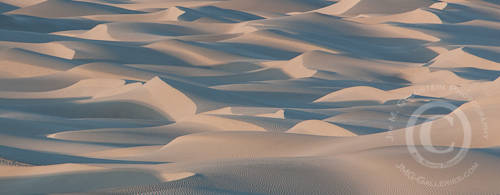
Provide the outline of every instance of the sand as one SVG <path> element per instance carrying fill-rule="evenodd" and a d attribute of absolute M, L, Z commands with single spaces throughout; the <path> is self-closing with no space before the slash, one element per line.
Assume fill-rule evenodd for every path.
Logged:
<path fill-rule="evenodd" d="M 163 0 L 0 0 L 0 194 L 376 194 L 500 194 L 500 169 L 500 121 L 500 3 L 491 0 Z"/>

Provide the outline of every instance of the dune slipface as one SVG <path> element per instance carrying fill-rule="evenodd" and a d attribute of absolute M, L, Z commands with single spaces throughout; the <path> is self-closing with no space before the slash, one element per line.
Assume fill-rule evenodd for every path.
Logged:
<path fill-rule="evenodd" d="M 500 2 L 493 0 L 136 0 L 0 0 L 0 194 L 417 194 L 500 194 L 500 67 Z"/>

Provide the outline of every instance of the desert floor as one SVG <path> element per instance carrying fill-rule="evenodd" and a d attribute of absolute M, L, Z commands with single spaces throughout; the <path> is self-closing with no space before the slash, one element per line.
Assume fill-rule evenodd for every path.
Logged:
<path fill-rule="evenodd" d="M 500 4 L 497 0 L 127 0 L 0 0 L 0 194 L 272 194 L 500 194 Z"/>

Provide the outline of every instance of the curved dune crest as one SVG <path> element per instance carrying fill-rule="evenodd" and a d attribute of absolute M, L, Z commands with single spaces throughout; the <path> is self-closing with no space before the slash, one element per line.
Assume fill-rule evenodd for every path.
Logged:
<path fill-rule="evenodd" d="M 257 116 L 261 117 L 276 118 L 281 119 L 285 119 L 285 111 L 283 110 L 279 110 L 273 113 L 259 114 L 255 116 Z"/>
<path fill-rule="evenodd" d="M 259 27 L 248 23 L 248 24 L 236 26 L 235 30 L 229 33 L 243 33 L 242 35 L 229 39 L 229 41 L 239 42 L 244 43 L 249 43 L 256 44 L 254 40 L 263 40 L 257 44 L 261 45 L 271 47 L 279 48 L 285 50 L 293 51 L 301 53 L 316 50 L 324 51 L 332 53 L 339 53 L 334 50 L 330 48 L 322 46 L 321 44 L 313 42 L 308 42 L 307 40 L 297 39 L 282 34 L 278 31 L 266 30 L 259 30 Z"/>
<path fill-rule="evenodd" d="M 215 6 L 228 9 L 239 10 L 258 13 L 276 13 L 283 14 L 293 12 L 304 12 L 309 11 L 323 7 L 327 6 L 332 3 L 327 1 L 321 0 L 275 0 L 271 1 L 265 0 L 256 0 L 252 1 L 242 0 L 230 0 L 228 1 L 224 1 L 213 4 Z"/>
<path fill-rule="evenodd" d="M 6 74 L 8 75 L 3 77 L 6 78 L 19 78 L 34 77 L 47 75 L 55 73 L 60 72 L 59 70 L 55 70 L 51 68 L 47 67 L 33 65 L 22 63 L 10 61 L 6 61 L 0 60 L 0 68 L 2 68 L 1 72 Z"/>
<path fill-rule="evenodd" d="M 75 52 L 74 50 L 67 47 L 64 44 L 55 42 L 57 43 L 51 42 L 53 43 L 48 43 L 42 44 L 39 46 L 38 47 L 40 48 L 39 52 L 45 54 L 62 58 L 70 60 L 74 58 Z M 37 48 L 37 46 L 34 47 Z"/>
<path fill-rule="evenodd" d="M 285 32 L 277 32 L 282 35 L 284 34 L 293 37 L 296 39 L 303 39 L 308 40 L 316 44 L 324 46 L 329 46 L 328 42 L 313 42 L 315 36 L 321 36 L 319 37 L 336 35 L 337 36 L 352 36 L 352 32 L 356 32 L 356 37 L 361 38 L 359 41 L 368 41 L 371 39 L 365 39 L 362 37 L 383 38 L 390 38 L 415 39 L 429 41 L 438 41 L 439 38 L 430 35 L 421 31 L 400 27 L 396 25 L 384 24 L 373 25 L 355 22 L 353 22 L 351 18 L 347 19 L 341 19 L 335 16 L 327 15 L 315 12 L 307 12 L 309 13 L 298 14 L 286 17 L 281 17 L 264 20 L 255 21 L 251 22 L 252 25 L 258 28 L 269 26 L 276 28 L 279 27 Z M 310 37 L 302 37 L 301 34 L 313 34 L 314 36 Z M 330 45 L 330 49 L 336 50 L 340 46 Z M 288 31 L 299 33 L 294 35 L 295 34 L 285 33 Z M 329 39 L 333 41 L 337 39 Z M 354 42 L 349 44 L 350 45 L 356 42 Z"/>
<path fill-rule="evenodd" d="M 149 81 L 144 84 L 144 88 L 148 89 L 152 96 L 153 100 L 162 106 L 162 110 L 168 113 L 173 119 L 177 120 L 181 120 L 187 117 L 193 116 L 196 112 L 196 104 L 187 96 L 185 94 L 169 85 L 158 77 L 155 77 Z"/>
<path fill-rule="evenodd" d="M 237 61 L 238 56 L 233 54 L 221 51 L 208 47 L 204 47 L 201 45 L 193 44 L 189 42 L 178 40 L 168 40 L 154 43 L 146 46 L 146 47 L 170 54 L 173 54 L 182 59 L 192 64 L 202 65 L 209 66 L 207 65 L 219 64 L 224 62 Z"/>
<path fill-rule="evenodd" d="M 233 114 L 232 109 L 231 107 L 224 107 L 222 108 L 213 110 L 202 113 L 204 114 L 221 115 L 229 115 Z"/>
<path fill-rule="evenodd" d="M 179 172 L 177 173 L 161 173 L 160 176 L 162 178 L 166 181 L 168 182 L 180 180 L 188 178 L 193 176 L 197 174 L 190 172 Z"/>
<path fill-rule="evenodd" d="M 90 142 L 99 143 L 128 144 L 152 146 L 155 145 L 163 145 L 168 143 L 177 137 L 189 134 L 210 131 L 217 131 L 217 129 L 207 126 L 202 126 L 198 123 L 192 123 L 188 121 L 186 122 L 178 122 L 166 125 L 150 127 L 124 128 L 115 128 L 93 129 L 86 130 L 64 131 L 47 135 L 47 138 L 70 141 Z M 124 156 L 131 156 L 138 155 L 131 148 L 129 152 L 118 152 Z M 100 151 L 88 156 L 98 157 L 94 155 L 103 155 L 106 153 L 112 153 L 112 151 Z M 125 149 L 117 149 L 115 148 L 111 150 L 127 150 Z"/>
<path fill-rule="evenodd" d="M 4 72 L 8 73 L 14 77 L 20 78 L 33 77 L 46 76 L 73 68 L 75 65 L 63 59 L 27 50 L 18 48 L 8 48 L 0 51 L 0 67 L 2 67 L 0 72 Z M 59 55 L 62 55 L 66 52 L 72 52 L 63 46 L 59 46 L 59 43 L 52 44 L 44 44 L 35 46 L 35 50 L 45 50 L 44 53 L 52 53 L 47 51 L 47 47 L 50 48 L 53 46 L 57 46 L 53 52 L 61 52 Z M 63 47 L 62 52 L 59 49 L 59 48 Z"/>
<path fill-rule="evenodd" d="M 441 54 L 435 58 L 429 66 L 437 68 L 466 68 L 470 67 L 487 70 L 491 70 L 500 71 L 499 63 L 482 58 L 463 50 L 467 48 L 456 48 L 458 49 L 449 50 L 448 52 Z"/>
<path fill-rule="evenodd" d="M 56 72 L 56 73 L 26 78 L 10 78 L 0 79 L 0 90 L 7 92 L 38 92 L 55 90 L 65 88 L 72 85 L 82 79 L 88 78 L 80 75 L 67 72 Z"/>
<path fill-rule="evenodd" d="M 178 14 L 176 13 L 171 13 L 175 10 L 173 6 L 171 11 L 170 8 L 153 12 L 140 13 L 136 14 L 114 14 L 96 15 L 82 16 L 85 18 L 102 21 L 111 22 L 156 22 L 173 21 L 177 21 L 177 17 L 172 17 Z M 125 4 L 120 4 L 123 5 Z"/>
<path fill-rule="evenodd" d="M 464 79 L 458 76 L 452 72 L 447 70 L 442 70 L 432 71 L 427 67 L 422 67 L 420 68 L 416 68 L 403 71 L 402 72 L 402 77 L 407 80 L 410 81 L 415 84 L 460 84 L 469 83 L 472 81 L 465 79 Z M 414 73 L 418 73 L 422 75 L 418 76 Z"/>
<path fill-rule="evenodd" d="M 498 106 L 491 103 L 494 98 L 490 98 L 488 103 L 488 99 L 484 99 L 476 101 L 470 101 L 460 106 L 455 110 L 448 114 L 432 121 L 414 126 L 415 135 L 423 134 L 422 130 L 430 127 L 432 131 L 428 132 L 432 138 L 432 146 L 448 146 L 457 140 L 460 140 L 455 144 L 464 144 L 462 140 L 466 140 L 470 141 L 470 145 L 462 145 L 462 147 L 471 148 L 480 148 L 495 147 L 500 139 L 500 134 L 490 128 L 498 125 L 498 121 L 491 120 L 499 115 L 494 111 L 498 109 Z M 400 129 L 392 132 L 393 136 L 404 137 L 407 130 L 405 129 Z M 470 137 L 463 137 L 467 135 L 467 133 L 470 133 Z M 460 118 L 462 113 L 466 118 Z M 423 143 L 416 143 L 419 145 Z"/>
<path fill-rule="evenodd" d="M 264 128 L 254 124 L 248 122 L 237 120 L 231 119 L 226 117 L 214 115 L 212 114 L 199 114 L 189 118 L 185 118 L 184 122 L 190 122 L 195 123 L 206 126 L 212 127 L 220 131 L 267 131 Z"/>
<path fill-rule="evenodd" d="M 155 75 L 149 72 L 140 70 L 130 67 L 114 63 L 91 63 L 87 64 L 80 65 L 67 71 L 76 74 L 77 74 L 83 77 L 88 78 L 103 78 L 120 79 L 127 80 L 140 81 L 145 82 L 155 77 Z M 93 50 L 90 47 L 89 50 Z"/>
<path fill-rule="evenodd" d="M 63 42 L 59 42 L 53 41 L 55 42 L 39 43 L 5 43 L 5 46 L 9 48 L 9 49 L 4 50 L 5 54 L 0 55 L 0 56 L 4 56 L 8 58 L 18 56 L 23 54 L 26 55 L 33 55 L 33 57 L 22 59 L 18 58 L 14 60 L 23 61 L 23 60 L 30 61 L 36 61 L 33 59 L 29 59 L 38 55 L 38 57 L 45 58 L 62 61 L 72 60 L 75 54 L 74 50 L 65 46 Z M 6 54 L 11 55 L 13 56 L 6 56 Z"/>
<path fill-rule="evenodd" d="M 0 0 L 0 194 L 323 194 L 500 194 L 500 163 L 500 100 L 500 5 L 498 0 Z M 467 151 L 464 159 L 454 167 L 428 168 L 424 163 L 448 164 L 457 150 Z M 426 160 L 416 159 L 412 145 Z M 414 127 L 413 136 L 406 135 Z"/>
<path fill-rule="evenodd" d="M 115 41 L 116 39 L 112 37 L 108 30 L 108 25 L 106 24 L 99 24 L 90 30 L 78 36 L 84 38 L 98 40 L 102 40 Z"/>
<path fill-rule="evenodd" d="M 219 34 L 225 34 L 226 32 L 230 32 L 235 25 L 222 23 L 220 24 L 200 24 L 195 27 L 190 26 L 188 22 L 182 22 L 164 21 L 163 23 L 145 22 L 118 22 L 102 24 L 97 25 L 92 29 L 80 35 L 75 35 L 78 37 L 87 38 L 89 39 L 117 41 L 131 41 L 138 42 L 149 41 L 147 42 L 156 41 L 160 41 L 174 37 L 181 37 L 212 36 L 216 36 Z"/>
<path fill-rule="evenodd" d="M 267 109 L 258 108 L 246 107 L 240 107 L 236 108 L 232 107 L 225 107 L 223 108 L 206 112 L 202 113 L 204 114 L 219 115 L 229 115 L 250 116 L 254 116 L 263 117 L 274 118 L 285 119 L 285 111 L 282 109 L 271 109 L 273 108 Z"/>
<path fill-rule="evenodd" d="M 333 124 L 324 121 L 316 120 L 306 120 L 308 121 L 303 121 L 299 123 L 287 131 L 287 133 L 308 134 L 308 135 L 329 136 L 347 137 L 351 136 L 355 136 L 357 135 L 345 129 Z"/>
<path fill-rule="evenodd" d="M 92 96 L 92 98 L 98 99 L 99 98 L 103 98 L 115 96 L 122 94 L 124 94 L 142 87 L 143 85 L 143 84 L 139 82 L 135 82 L 137 83 L 126 84 L 120 87 L 113 88 L 108 90 L 99 92 Z"/>
<path fill-rule="evenodd" d="M 428 7 L 435 9 L 442 10 L 446 8 L 448 4 L 447 2 L 437 2 Z"/>
<path fill-rule="evenodd" d="M 288 75 L 293 78 L 301 78 L 312 77 L 317 71 L 306 67 L 304 64 L 305 63 L 304 58 L 304 54 L 301 55 L 296 57 L 288 61 L 280 62 L 281 61 L 266 62 L 262 64 L 268 65 L 272 67 L 276 67 L 281 69 L 282 71 Z"/>
<path fill-rule="evenodd" d="M 242 22 L 235 25 L 234 26 L 228 33 L 241 33 L 245 34 L 254 32 L 258 31 L 258 28 L 248 24 L 251 24 L 248 22 Z"/>
<path fill-rule="evenodd" d="M 331 139 L 327 137 L 313 136 L 309 135 L 285 133 L 246 132 L 210 132 L 206 133 L 192 134 L 177 138 L 161 148 L 158 154 L 161 154 L 161 158 L 167 160 L 176 160 L 174 161 L 185 160 L 191 161 L 194 160 L 201 161 L 211 160 L 219 158 L 241 158 L 243 159 L 251 157 L 256 158 L 262 158 L 275 156 L 286 157 L 299 157 L 314 152 L 309 149 L 316 145 L 331 143 Z M 202 149 L 196 145 L 203 143 Z"/>
<path fill-rule="evenodd" d="M 333 102 L 356 101 L 373 101 L 373 100 L 378 102 L 383 103 L 389 100 L 400 99 L 407 97 L 412 94 L 396 93 L 396 91 L 386 91 L 371 87 L 363 86 L 358 86 L 356 87 L 352 87 L 333 92 L 322 97 L 313 102 Z"/>
<path fill-rule="evenodd" d="M 143 84 L 138 83 L 126 85 L 118 88 L 96 94 L 92 99 L 82 100 L 78 101 L 78 103 L 87 104 L 92 104 L 113 107 L 119 106 L 117 104 L 122 104 L 127 107 L 116 108 L 116 112 L 108 113 L 111 115 L 115 115 L 119 116 L 128 114 L 124 113 L 119 109 L 128 109 L 137 110 L 138 116 L 143 117 L 149 116 L 153 118 L 158 118 L 158 112 L 164 115 L 163 117 L 170 120 L 177 121 L 181 120 L 187 117 L 193 116 L 196 112 L 196 104 L 182 92 L 174 88 L 158 77 L 156 77 Z M 129 115 L 134 116 L 135 113 Z"/>
<path fill-rule="evenodd" d="M 373 16 L 361 16 L 353 18 L 351 20 L 368 24 L 395 22 L 414 24 L 417 23 L 440 24 L 442 23 L 441 19 L 435 14 L 431 12 L 421 9 L 417 9 L 415 10 L 398 14 L 378 16 L 377 15 Z"/>
<path fill-rule="evenodd" d="M 180 9 L 177 7 L 172 7 L 168 9 L 162 13 L 162 19 L 172 21 L 178 21 L 180 16 L 181 16 L 187 12 Z"/>
<path fill-rule="evenodd" d="M 417 9 L 417 8 L 429 6 L 436 2 L 436 0 L 421 0 L 417 1 L 411 0 L 361 0 L 347 11 L 343 13 L 347 15 L 371 14 L 394 14 L 401 13 Z"/>
<path fill-rule="evenodd" d="M 327 7 L 315 10 L 314 11 L 319 13 L 331 15 L 340 15 L 346 12 L 351 9 L 362 0 L 341 0 L 339 1 L 338 1 L 334 4 Z"/>
<path fill-rule="evenodd" d="M 97 94 L 105 92 L 109 90 L 122 87 L 126 82 L 122 80 L 110 79 L 85 79 L 79 81 L 75 83 L 70 86 L 64 88 L 51 91 L 37 92 L 5 92 L 0 94 L 1 99 L 2 98 L 30 99 L 45 98 L 67 98 L 90 97 L 94 96 Z"/>

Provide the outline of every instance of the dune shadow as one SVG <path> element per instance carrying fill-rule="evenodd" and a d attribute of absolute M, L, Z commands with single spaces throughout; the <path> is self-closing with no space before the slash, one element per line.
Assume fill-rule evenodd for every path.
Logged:
<path fill-rule="evenodd" d="M 7 159 L 29 164 L 34 165 L 49 165 L 69 163 L 90 164 L 88 163 L 111 164 L 161 164 L 166 162 L 135 161 L 102 159 L 82 157 L 69 155 L 46 152 L 36 151 L 16 148 L 5 146 L 0 146 L 0 156 Z"/>
<path fill-rule="evenodd" d="M 358 135 L 364 135 L 380 133 L 388 131 L 387 129 L 383 129 L 372 127 L 363 126 L 355 125 L 344 124 L 342 123 L 330 122 L 349 131 Z"/>
<path fill-rule="evenodd" d="M 500 39 L 498 39 L 498 30 L 494 27 L 483 26 L 463 24 L 458 25 L 452 24 L 404 24 L 400 23 L 396 25 L 406 28 L 412 28 L 433 35 L 435 35 L 441 39 L 440 43 L 445 43 L 449 45 L 471 45 L 492 46 L 494 47 L 500 45 Z"/>
<path fill-rule="evenodd" d="M 236 10 L 226 9 L 214 6 L 204 6 L 197 8 L 177 7 L 181 10 L 186 12 L 180 16 L 179 19 L 187 21 L 194 21 L 204 17 L 207 17 L 221 22 L 234 23 L 255 20 L 264 19 L 264 18 L 256 15 L 241 11 Z"/>
<path fill-rule="evenodd" d="M 14 14 L 12 15 L 0 15 L 0 28 L 4 30 L 24 31 L 42 33 L 50 33 L 59 31 L 80 30 L 89 30 L 98 24 L 104 23 L 98 21 L 83 19 L 54 18 L 43 18 L 34 16 L 22 15 L 18 15 Z"/>
<path fill-rule="evenodd" d="M 1 2 L 0 3 L 0 14 L 2 13 L 11 11 L 20 8 L 9 4 L 8 4 Z"/>
<path fill-rule="evenodd" d="M 500 77 L 500 71 L 491 70 L 487 70 L 469 67 L 470 68 L 454 68 L 449 70 L 451 71 L 456 74 L 456 75 L 465 79 L 472 80 L 492 81 L 493 81 Z"/>

